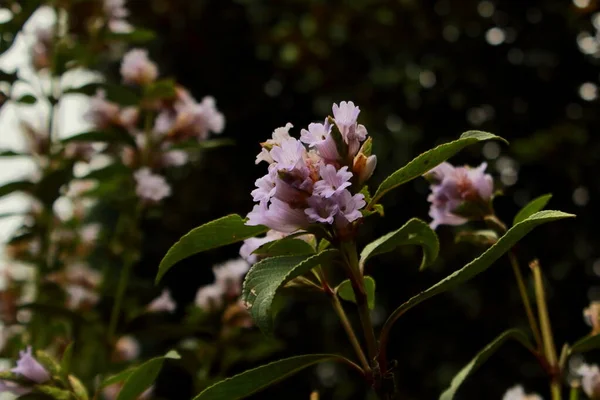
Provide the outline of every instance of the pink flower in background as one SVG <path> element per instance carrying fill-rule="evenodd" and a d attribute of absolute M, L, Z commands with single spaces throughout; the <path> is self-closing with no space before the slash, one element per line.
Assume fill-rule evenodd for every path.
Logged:
<path fill-rule="evenodd" d="M 159 297 L 153 300 L 146 308 L 147 311 L 155 313 L 162 312 L 166 312 L 173 313 L 178 305 L 175 302 L 172 298 L 169 289 L 164 289 Z"/>
<path fill-rule="evenodd" d="M 581 378 L 581 386 L 588 397 L 592 399 L 596 399 L 600 398 L 600 370 L 598 366 L 594 365 L 582 364 L 576 369 L 575 374 Z"/>
<path fill-rule="evenodd" d="M 107 128 L 116 123 L 118 123 L 120 114 L 120 107 L 115 103 L 111 102 L 106 99 L 106 91 L 98 89 L 94 97 L 90 97 L 89 110 L 84 115 L 84 119 L 91 123 L 96 127 L 102 129 Z"/>
<path fill-rule="evenodd" d="M 147 50 L 141 49 L 133 49 L 124 55 L 121 65 L 120 71 L 123 81 L 123 82 L 131 84 L 146 85 L 155 81 L 158 76 L 158 68 L 155 63 L 149 60 Z"/>
<path fill-rule="evenodd" d="M 43 383 L 50 380 L 50 373 L 33 357 L 31 345 L 25 350 L 19 352 L 20 357 L 17 362 L 17 366 L 10 370 L 12 372 L 18 374 L 36 383 Z"/>
<path fill-rule="evenodd" d="M 35 36 L 34 43 L 31 49 L 32 64 L 37 71 L 49 67 L 51 62 L 51 53 L 54 31 L 54 26 L 48 26 L 46 27 L 39 27 L 35 29 L 34 36 Z"/>
<path fill-rule="evenodd" d="M 258 260 L 258 256 L 252 253 L 256 250 L 263 245 L 272 241 L 277 240 L 284 238 L 288 234 L 273 230 L 269 230 L 264 237 L 256 237 L 250 238 L 245 240 L 239 251 L 240 256 L 250 264 L 255 264 Z"/>
<path fill-rule="evenodd" d="M 163 153 L 161 161 L 163 166 L 168 167 L 175 167 L 184 165 L 188 162 L 189 156 L 185 151 L 181 150 L 170 150 Z"/>
<path fill-rule="evenodd" d="M 119 338 L 115 345 L 115 356 L 118 361 L 131 361 L 137 359 L 140 353 L 140 346 L 138 341 L 133 336 L 127 335 Z"/>
<path fill-rule="evenodd" d="M 431 190 L 428 200 L 431 204 L 429 215 L 433 218 L 431 225 L 433 229 L 440 225 L 460 225 L 466 223 L 469 219 L 464 216 L 455 214 L 456 209 L 464 203 L 478 204 L 486 207 L 491 199 L 493 192 L 493 180 L 490 174 L 485 174 L 487 163 L 482 163 L 478 168 L 460 167 L 455 167 L 445 161 L 424 175 L 428 179 L 432 181 Z"/>
<path fill-rule="evenodd" d="M 222 287 L 216 283 L 212 283 L 214 284 L 207 285 L 200 288 L 196 294 L 195 303 L 199 308 L 207 312 L 213 311 L 221 307 L 223 303 L 223 294 Z"/>
<path fill-rule="evenodd" d="M 528 395 L 525 393 L 524 389 L 521 385 L 517 385 L 507 390 L 503 396 L 502 400 L 543 400 L 540 396 L 536 394 L 532 394 Z"/>
<path fill-rule="evenodd" d="M 157 202 L 171 195 L 171 189 L 164 177 L 152 173 L 149 168 L 143 168 L 133 173 L 137 184 L 136 189 L 136 193 L 140 199 L 152 202 Z"/>
<path fill-rule="evenodd" d="M 220 286 L 223 294 L 228 298 L 239 297 L 241 291 L 242 281 L 250 266 L 244 259 L 240 258 L 238 259 L 230 260 L 224 263 L 213 266 L 213 272 L 215 276 L 215 283 Z"/>

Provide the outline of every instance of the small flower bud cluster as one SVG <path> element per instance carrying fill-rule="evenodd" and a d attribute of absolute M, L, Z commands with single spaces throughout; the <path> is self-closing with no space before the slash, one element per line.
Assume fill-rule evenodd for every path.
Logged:
<path fill-rule="evenodd" d="M 159 297 L 155 299 L 147 305 L 146 310 L 147 312 L 154 313 L 166 312 L 173 313 L 178 305 L 175 302 L 172 298 L 169 289 L 164 289 Z"/>
<path fill-rule="evenodd" d="M 490 203 L 493 193 L 493 180 L 490 174 L 485 174 L 487 163 L 482 163 L 478 168 L 462 167 L 455 167 L 445 161 L 424 175 L 431 183 L 431 193 L 427 199 L 431 204 L 429 214 L 433 219 L 430 226 L 434 229 L 441 225 L 461 225 L 472 219 L 480 218 L 490 211 Z"/>
<path fill-rule="evenodd" d="M 188 153 L 182 150 L 173 148 L 174 144 L 193 139 L 200 141 L 208 139 L 210 133 L 221 133 L 225 125 L 224 115 L 218 111 L 214 98 L 208 96 L 197 102 L 188 91 L 176 85 L 174 95 L 160 100 L 144 100 L 137 106 L 122 107 L 116 103 L 108 100 L 104 91 L 100 90 L 92 97 L 86 119 L 99 129 L 117 128 L 125 131 L 132 136 L 136 143 L 136 147 L 126 147 L 122 149 L 121 158 L 124 164 L 135 169 L 136 193 L 143 202 L 155 203 L 170 195 L 171 189 L 165 179 L 154 171 L 167 167 L 184 165 L 188 159 Z M 120 71 L 124 83 L 146 87 L 154 84 L 159 76 L 158 66 L 148 58 L 148 51 L 141 49 L 131 49 L 123 58 Z M 143 131 L 138 126 L 143 118 L 147 121 Z M 147 116 L 154 118 L 148 125 Z"/>
<path fill-rule="evenodd" d="M 290 123 L 274 131 L 271 139 L 263 143 L 261 152 L 256 158 L 257 163 L 264 161 L 269 164 L 267 175 L 256 181 L 256 188 L 252 193 L 254 201 L 258 203 L 248 215 L 247 225 L 264 225 L 278 232 L 291 233 L 301 229 L 306 229 L 312 224 L 324 224 L 334 227 L 338 232 L 347 229 L 349 225 L 362 217 L 360 210 L 366 205 L 363 195 L 355 192 L 372 175 L 376 162 L 376 157 L 370 154 L 370 145 L 361 147 L 361 143 L 369 144 L 366 128 L 356 122 L 361 110 L 351 102 L 341 102 L 339 106 L 334 103 L 332 111 L 335 118 L 328 118 L 322 123 L 313 123 L 301 131 L 301 140 L 289 136 L 289 130 L 293 127 Z"/>
<path fill-rule="evenodd" d="M 246 261 L 240 258 L 228 261 L 222 264 L 216 265 L 212 268 L 215 278 L 215 282 L 200 288 L 197 293 L 195 303 L 197 306 L 206 312 L 214 312 L 233 302 L 237 302 L 241 293 L 242 281 L 250 266 Z"/>
<path fill-rule="evenodd" d="M 49 275 L 46 279 L 61 286 L 65 291 L 67 296 L 66 303 L 66 307 L 72 310 L 86 310 L 92 307 L 98 302 L 99 298 L 97 291 L 102 280 L 101 275 L 98 271 L 92 269 L 84 263 L 70 264 L 65 270 Z"/>

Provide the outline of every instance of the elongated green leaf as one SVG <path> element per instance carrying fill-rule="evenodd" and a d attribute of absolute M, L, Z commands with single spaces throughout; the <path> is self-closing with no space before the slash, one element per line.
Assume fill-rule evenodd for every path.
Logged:
<path fill-rule="evenodd" d="M 23 156 L 28 156 L 31 155 L 27 153 L 23 153 L 12 151 L 14 150 L 0 150 L 0 157 L 4 157 Z"/>
<path fill-rule="evenodd" d="M 493 139 L 501 140 L 506 142 L 506 140 L 498 136 L 489 133 L 478 131 L 467 131 L 461 135 L 459 139 L 451 142 L 440 145 L 423 153 L 389 176 L 381 183 L 372 199 L 367 207 L 369 208 L 378 201 L 385 193 L 422 175 L 451 157 L 467 146 L 482 141 Z"/>
<path fill-rule="evenodd" d="M 18 103 L 30 105 L 35 104 L 37 101 L 36 97 L 32 95 L 28 94 L 20 97 L 17 101 Z"/>
<path fill-rule="evenodd" d="M 235 400 L 242 399 L 277 383 L 308 367 L 321 362 L 332 361 L 339 361 L 349 363 L 349 361 L 340 356 L 329 354 L 315 354 L 298 356 L 276 361 L 239 374 L 219 382 L 209 387 L 196 396 L 193 400 Z"/>
<path fill-rule="evenodd" d="M 535 213 L 510 229 L 493 245 L 489 248 L 481 255 L 469 263 L 465 266 L 424 291 L 411 298 L 395 310 L 390 316 L 384 325 L 381 336 L 381 341 L 385 343 L 391 327 L 396 320 L 408 310 L 428 299 L 434 296 L 445 292 L 473 278 L 487 269 L 505 253 L 511 249 L 516 243 L 537 226 L 549 222 L 566 218 L 574 217 L 574 215 L 559 211 L 548 210 Z"/>
<path fill-rule="evenodd" d="M 267 243 L 261 246 L 253 252 L 253 254 L 269 257 L 287 255 L 303 255 L 316 253 L 311 245 L 304 240 L 286 237 L 282 239 Z"/>
<path fill-rule="evenodd" d="M 124 383 L 117 397 L 117 400 L 134 400 L 153 384 L 161 369 L 165 359 L 179 359 L 180 357 L 178 353 L 174 351 L 171 351 L 163 357 L 156 357 L 144 363 L 129 373 L 128 373 Z M 102 385 L 103 387 L 107 386 L 105 381 Z"/>
<path fill-rule="evenodd" d="M 574 345 L 570 347 L 570 353 L 581 353 L 586 352 L 597 349 L 600 349 L 600 334 L 596 335 L 587 336 L 577 341 Z"/>
<path fill-rule="evenodd" d="M 18 191 L 30 193 L 36 185 L 29 181 L 16 181 L 14 182 L 10 182 L 0 186 L 0 197 L 2 197 Z"/>
<path fill-rule="evenodd" d="M 60 364 L 60 368 L 61 372 L 65 377 L 69 375 L 70 371 L 72 357 L 73 351 L 74 342 L 70 342 L 63 353 Z"/>
<path fill-rule="evenodd" d="M 552 194 L 548 194 L 538 197 L 531 201 L 520 210 L 515 216 L 513 222 L 513 226 L 535 213 L 543 209 L 547 204 L 552 197 Z"/>
<path fill-rule="evenodd" d="M 146 89 L 144 95 L 145 99 L 152 100 L 158 100 L 171 98 L 175 97 L 176 93 L 176 88 L 175 90 L 176 82 L 172 79 L 161 79 L 149 85 Z"/>
<path fill-rule="evenodd" d="M 436 233 L 430 228 L 428 224 L 414 217 L 399 229 L 387 234 L 365 246 L 361 253 L 360 262 L 361 269 L 363 269 L 366 262 L 370 257 L 389 252 L 400 246 L 417 244 L 423 247 L 423 258 L 419 269 L 422 270 L 436 260 L 439 252 L 439 242 Z"/>
<path fill-rule="evenodd" d="M 440 395 L 440 400 L 451 400 L 455 397 L 456 392 L 469 375 L 470 375 L 474 372 L 508 339 L 513 339 L 519 342 L 532 351 L 534 347 L 531 345 L 525 332 L 517 329 L 511 329 L 501 334 L 476 355 L 465 367 L 461 369 L 457 375 L 453 379 L 449 388 Z"/>
<path fill-rule="evenodd" d="M 356 303 L 356 300 L 353 288 L 351 282 L 347 279 L 342 282 L 337 286 L 335 290 L 339 297 L 347 301 L 351 302 Z M 374 309 L 375 305 L 375 296 L 376 284 L 374 279 L 369 276 L 364 276 L 365 284 L 365 289 L 367 296 L 367 301 L 369 309 Z"/>
<path fill-rule="evenodd" d="M 318 265 L 324 263 L 328 262 L 338 254 L 337 250 L 331 249 L 314 255 L 280 256 L 265 259 L 255 264 L 248 273 L 245 279 L 242 292 L 243 299 L 246 303 L 253 318 L 257 325 L 264 333 L 269 334 L 272 332 L 273 320 L 272 304 L 277 292 L 284 284 L 297 277 L 302 275 Z"/>
<path fill-rule="evenodd" d="M 113 384 L 125 381 L 136 369 L 136 367 L 132 367 L 118 373 L 107 378 L 101 383 L 100 388 L 104 388 Z"/>
<path fill-rule="evenodd" d="M 64 144 L 72 142 L 92 142 L 115 143 L 122 143 L 130 145 L 135 147 L 136 145 L 134 138 L 131 135 L 124 131 L 109 130 L 105 131 L 91 131 L 82 133 L 63 139 L 62 142 Z"/>
<path fill-rule="evenodd" d="M 251 226 L 245 225 L 245 221 L 238 215 L 232 214 L 210 222 L 194 229 L 184 236 L 176 243 L 171 247 L 160 263 L 156 281 L 159 282 L 163 275 L 176 263 L 186 258 L 198 253 L 215 248 L 242 241 L 248 238 L 256 236 L 266 232 L 269 228 L 262 226 Z"/>
<path fill-rule="evenodd" d="M 127 88 L 121 85 L 106 83 L 99 83 L 91 83 L 78 87 L 65 90 L 64 94 L 84 94 L 90 96 L 95 95 L 98 90 L 102 90 L 105 93 L 107 100 L 123 105 L 136 105 L 139 103 L 140 99 L 139 95 Z"/>

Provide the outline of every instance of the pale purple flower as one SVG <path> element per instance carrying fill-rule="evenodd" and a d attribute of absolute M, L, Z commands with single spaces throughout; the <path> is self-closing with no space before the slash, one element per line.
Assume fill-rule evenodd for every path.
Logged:
<path fill-rule="evenodd" d="M 344 131 L 346 131 L 356 124 L 358 116 L 360 112 L 359 107 L 354 105 L 352 101 L 349 102 L 343 101 L 338 105 L 334 103 L 332 109 L 335 121 L 344 136 Z"/>
<path fill-rule="evenodd" d="M 322 179 L 314 184 L 314 193 L 320 196 L 327 198 L 332 197 L 333 195 L 340 194 L 345 189 L 351 185 L 350 180 L 353 176 L 352 172 L 349 172 L 347 165 L 338 170 L 334 166 L 330 164 L 328 165 L 321 165 L 319 173 Z"/>
<path fill-rule="evenodd" d="M 257 155 L 255 163 L 257 164 L 261 162 L 261 161 L 265 161 L 270 164 L 274 162 L 273 158 L 272 158 L 269 150 L 275 146 L 280 146 L 282 142 L 291 138 L 288 131 L 294 126 L 290 123 L 287 123 L 284 127 L 280 127 L 275 129 L 272 134 L 272 139 L 268 139 L 265 143 L 262 144 L 263 148 L 262 148 L 260 153 Z"/>
<path fill-rule="evenodd" d="M 305 210 L 305 212 L 311 222 L 317 222 L 329 224 L 333 224 L 335 215 L 339 212 L 339 207 L 334 199 L 326 198 L 314 195 L 308 199 L 308 203 L 310 207 Z"/>
<path fill-rule="evenodd" d="M 65 275 L 68 282 L 92 288 L 97 287 L 101 283 L 102 279 L 102 274 L 98 271 L 94 269 L 90 268 L 88 264 L 83 262 L 79 262 L 70 264 L 66 267 L 65 271 Z"/>
<path fill-rule="evenodd" d="M 216 102 L 214 98 L 210 96 L 205 96 L 202 100 L 200 104 L 200 110 L 199 114 L 204 123 L 206 130 L 217 134 L 221 133 L 224 129 L 225 125 L 225 120 L 224 116 L 216 107 Z"/>
<path fill-rule="evenodd" d="M 104 0 L 103 7 L 104 12 L 107 18 L 112 19 L 123 19 L 129 17 L 129 11 L 125 7 L 125 0 Z"/>
<path fill-rule="evenodd" d="M 223 302 L 223 296 L 224 294 L 221 286 L 215 283 L 200 288 L 196 294 L 195 303 L 198 307 L 207 312 L 210 312 L 221 307 Z"/>
<path fill-rule="evenodd" d="M 81 239 L 84 243 L 94 243 L 97 239 L 101 230 L 101 225 L 98 223 L 92 223 L 86 225 L 79 230 L 79 234 Z"/>
<path fill-rule="evenodd" d="M 158 76 L 158 69 L 155 63 L 149 60 L 147 50 L 141 49 L 133 49 L 124 55 L 121 65 L 120 72 L 124 83 L 144 85 L 154 82 Z"/>
<path fill-rule="evenodd" d="M 169 110 L 161 110 L 158 114 L 155 120 L 154 125 L 154 130 L 155 132 L 163 135 L 168 133 L 174 125 L 176 118 L 175 114 Z"/>
<path fill-rule="evenodd" d="M 284 140 L 279 146 L 275 146 L 271 149 L 270 154 L 272 158 L 277 164 L 277 169 L 290 171 L 297 168 L 304 166 L 304 158 L 306 155 L 306 150 L 300 141 L 294 138 Z"/>
<path fill-rule="evenodd" d="M 133 106 L 129 106 L 122 109 L 119 114 L 119 123 L 125 128 L 130 130 L 134 129 L 137 123 L 139 116 L 139 109 Z"/>
<path fill-rule="evenodd" d="M 250 267 L 247 261 L 241 258 L 237 259 L 231 260 L 213 267 L 213 272 L 215 276 L 215 284 L 220 286 L 224 295 L 230 298 L 238 297 L 241 293 L 241 288 L 242 280 Z"/>
<path fill-rule="evenodd" d="M 172 298 L 169 289 L 164 289 L 159 297 L 155 299 L 147 305 L 146 310 L 153 313 L 166 312 L 173 313 L 178 305 L 175 302 Z"/>
<path fill-rule="evenodd" d="M 174 167 L 181 166 L 186 164 L 189 158 L 188 153 L 183 150 L 170 150 L 163 153 L 161 161 L 163 166 L 170 167 Z"/>
<path fill-rule="evenodd" d="M 210 133 L 221 133 L 225 125 L 225 119 L 222 113 L 218 111 L 214 97 L 207 96 L 203 98 L 201 103 L 197 103 L 196 101 L 187 91 L 181 90 L 178 99 L 173 106 L 173 110 L 162 110 L 158 115 L 155 121 L 154 130 L 161 135 L 169 134 L 171 137 L 186 138 L 193 136 L 200 140 L 206 140 Z"/>
<path fill-rule="evenodd" d="M 51 379 L 49 372 L 33 357 L 31 345 L 25 350 L 19 352 L 20 357 L 15 368 L 11 369 L 11 372 L 18 374 L 36 383 L 43 383 Z"/>
<path fill-rule="evenodd" d="M 0 393 L 10 393 L 16 396 L 21 396 L 31 392 L 31 389 L 20 385 L 17 383 L 10 381 L 6 381 L 0 380 Z"/>
<path fill-rule="evenodd" d="M 266 201 L 270 200 L 275 194 L 276 190 L 277 172 L 277 168 L 269 168 L 269 173 L 261 178 L 257 179 L 255 183 L 257 188 L 251 192 L 252 197 L 255 202 Z"/>
<path fill-rule="evenodd" d="M 331 126 L 326 120 L 324 124 L 318 123 L 312 123 L 308 125 L 308 130 L 304 129 L 301 130 L 301 136 L 300 140 L 311 148 L 315 148 L 323 159 L 330 161 L 336 160 L 340 158 L 335 141 L 331 133 Z"/>
<path fill-rule="evenodd" d="M 94 96 L 90 98 L 88 111 L 84 114 L 84 118 L 98 128 L 103 129 L 107 128 L 119 120 L 120 109 L 118 105 L 107 100 L 105 91 L 99 89 Z"/>
<path fill-rule="evenodd" d="M 334 197 L 339 207 L 338 222 L 344 225 L 348 222 L 353 222 L 358 219 L 362 217 L 362 213 L 360 211 L 366 204 L 364 199 L 364 195 L 360 194 L 353 195 L 347 190 L 345 190 L 340 193 Z"/>
<path fill-rule="evenodd" d="M 582 364 L 577 368 L 575 372 L 581 379 L 581 386 L 588 397 L 592 399 L 596 399 L 600 397 L 600 370 L 598 366 L 594 365 Z"/>
<path fill-rule="evenodd" d="M 431 225 L 433 229 L 442 224 L 451 225 L 461 225 L 469 220 L 462 216 L 453 213 L 459 206 L 465 202 L 474 202 L 486 205 L 491 199 L 493 192 L 493 180 L 490 174 L 485 174 L 487 163 L 482 163 L 478 168 L 460 167 L 454 167 L 448 163 L 443 163 L 424 175 L 435 182 L 431 186 L 432 193 L 428 196 L 428 200 L 431 204 L 429 215 L 433 218 Z"/>
<path fill-rule="evenodd" d="M 99 301 L 99 297 L 97 293 L 87 287 L 77 284 L 69 284 L 64 288 L 67 293 L 67 298 L 66 307 L 71 310 L 75 310 L 95 305 Z"/>
<path fill-rule="evenodd" d="M 272 230 L 269 230 L 264 237 L 256 237 L 250 238 L 245 240 L 239 251 L 240 256 L 250 264 L 255 264 L 258 260 L 258 256 L 252 253 L 260 247 L 265 244 L 272 241 L 277 240 L 284 238 L 288 234 Z"/>
<path fill-rule="evenodd" d="M 149 168 L 141 168 L 133 174 L 137 184 L 136 189 L 136 195 L 143 200 L 154 202 L 158 202 L 164 198 L 170 196 L 171 192 L 171 189 L 164 177 L 152 173 Z"/>
<path fill-rule="evenodd" d="M 516 385 L 506 391 L 502 399 L 503 400 L 544 400 L 540 396 L 536 394 L 532 394 L 528 395 L 525 393 L 524 388 L 520 385 Z"/>
<path fill-rule="evenodd" d="M 305 214 L 303 209 L 293 208 L 286 203 L 276 198 L 272 198 L 270 204 L 264 201 L 256 205 L 248 215 L 248 220 L 245 224 L 250 226 L 259 225 L 263 225 L 280 232 L 291 233 L 308 226 L 309 222 Z"/>

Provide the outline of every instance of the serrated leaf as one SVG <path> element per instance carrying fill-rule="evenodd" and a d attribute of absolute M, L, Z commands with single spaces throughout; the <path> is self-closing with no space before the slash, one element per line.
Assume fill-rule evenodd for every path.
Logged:
<path fill-rule="evenodd" d="M 547 194 L 539 197 L 531 201 L 520 210 L 515 216 L 513 221 L 513 225 L 515 225 L 528 217 L 533 214 L 541 210 L 545 207 L 552 197 L 552 194 Z"/>
<path fill-rule="evenodd" d="M 29 94 L 21 96 L 18 100 L 15 100 L 19 103 L 23 104 L 32 105 L 36 103 L 37 101 L 36 97 L 32 95 Z"/>
<path fill-rule="evenodd" d="M 367 260 L 374 256 L 392 251 L 399 246 L 417 244 L 423 248 L 423 257 L 419 269 L 422 270 L 436 260 L 439 252 L 439 241 L 435 231 L 432 230 L 428 224 L 416 218 L 413 218 L 400 228 L 381 237 L 365 246 L 361 252 L 360 261 L 361 270 L 364 270 L 364 266 Z"/>
<path fill-rule="evenodd" d="M 506 140 L 498 136 L 486 132 L 478 131 L 467 131 L 461 135 L 459 139 L 448 143 L 443 144 L 423 153 L 389 176 L 381 183 L 372 199 L 368 204 L 367 208 L 378 202 L 381 197 L 389 191 L 416 178 L 421 176 L 457 153 L 464 148 L 472 144 L 482 141 L 494 139 L 501 140 L 506 142 Z"/>
<path fill-rule="evenodd" d="M 479 256 L 465 266 L 424 291 L 414 296 L 397 308 L 390 316 L 384 325 L 381 336 L 381 341 L 385 343 L 390 330 L 395 321 L 407 311 L 426 300 L 434 296 L 445 292 L 473 278 L 487 269 L 504 254 L 508 251 L 520 240 L 527 234 L 536 227 L 542 224 L 566 218 L 574 217 L 574 215 L 559 211 L 545 210 L 534 214 L 511 228 L 492 246 Z"/>
<path fill-rule="evenodd" d="M 349 361 L 340 356 L 329 354 L 315 354 L 298 356 L 276 361 L 244 372 L 219 382 L 209 387 L 196 396 L 193 400 L 236 400 L 245 398 L 266 388 L 273 385 L 290 376 L 317 363 L 329 361 L 339 361 L 348 363 Z"/>
<path fill-rule="evenodd" d="M 342 282 L 337 286 L 335 290 L 338 296 L 344 300 L 356 303 L 356 300 L 353 288 L 351 282 L 347 279 Z M 375 305 L 375 296 L 376 284 L 374 279 L 370 276 L 365 276 L 364 279 L 365 285 L 365 289 L 367 296 L 367 301 L 369 309 L 374 309 Z"/>
<path fill-rule="evenodd" d="M 180 359 L 179 353 L 171 351 L 162 357 L 157 357 L 145 362 L 139 366 L 123 372 L 107 379 L 100 386 L 105 387 L 113 383 L 120 382 L 124 379 L 125 381 L 117 397 L 117 400 L 134 400 L 153 384 L 161 369 L 163 364 L 166 359 Z"/>
<path fill-rule="evenodd" d="M 449 388 L 441 394 L 439 400 L 451 400 L 455 397 L 456 392 L 465 380 L 483 364 L 503 343 L 509 339 L 515 340 L 519 342 L 529 349 L 534 351 L 533 347 L 530 343 L 526 333 L 517 329 L 511 329 L 501 334 L 476 355 L 467 365 L 458 372 L 452 380 Z"/>
<path fill-rule="evenodd" d="M 203 225 L 192 230 L 171 247 L 159 265 L 156 281 L 158 283 L 163 276 L 173 265 L 182 260 L 195 254 L 215 248 L 235 243 L 259 235 L 268 231 L 268 228 L 263 226 L 251 226 L 245 225 L 245 220 L 235 213 L 210 222 Z"/>
<path fill-rule="evenodd" d="M 308 272 L 318 265 L 332 260 L 339 253 L 334 248 L 314 255 L 282 256 L 267 258 L 255 264 L 247 274 L 243 284 L 242 297 L 248 306 L 250 313 L 258 327 L 266 334 L 271 334 L 274 316 L 272 310 L 272 303 L 279 289 L 289 281 Z"/>
<path fill-rule="evenodd" d="M 14 182 L 10 182 L 0 186 L 0 197 L 2 197 L 18 191 L 22 192 L 31 193 L 35 186 L 34 182 L 26 181 L 16 181 Z"/>
<path fill-rule="evenodd" d="M 579 340 L 571 346 L 569 351 L 571 354 L 576 353 L 582 353 L 597 349 L 600 349 L 600 334 L 596 335 L 587 336 Z"/>
<path fill-rule="evenodd" d="M 286 238 L 281 239 L 266 243 L 255 250 L 252 254 L 259 255 L 265 257 L 269 257 L 287 255 L 303 255 L 316 253 L 314 249 L 310 244 L 303 240 L 299 239 L 286 237 Z"/>
<path fill-rule="evenodd" d="M 135 147 L 136 145 L 135 139 L 130 134 L 125 131 L 113 130 L 108 130 L 104 131 L 91 131 L 78 134 L 72 136 L 61 140 L 64 145 L 71 142 L 92 142 L 115 143 L 123 143 Z"/>

